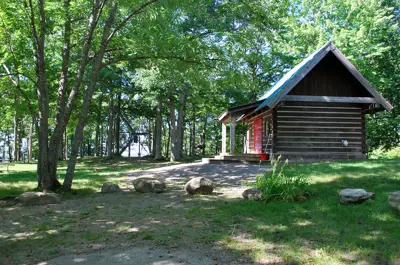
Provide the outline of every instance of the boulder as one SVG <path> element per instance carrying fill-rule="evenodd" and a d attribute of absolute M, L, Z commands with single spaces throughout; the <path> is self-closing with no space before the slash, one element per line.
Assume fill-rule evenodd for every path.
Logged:
<path fill-rule="evenodd" d="M 388 201 L 390 208 L 396 211 L 399 211 L 400 213 L 400 191 L 395 191 L 397 192 L 392 192 L 388 197 Z"/>
<path fill-rule="evenodd" d="M 251 189 L 246 189 L 242 194 L 243 198 L 245 199 L 257 201 L 261 201 L 262 199 L 262 193 L 260 189 L 256 188 L 249 188 Z"/>
<path fill-rule="evenodd" d="M 121 190 L 119 186 L 115 183 L 111 182 L 105 182 L 102 187 L 101 192 L 104 193 L 111 193 L 120 192 Z"/>
<path fill-rule="evenodd" d="M 60 203 L 61 199 L 60 195 L 55 193 L 35 192 L 25 192 L 15 199 L 19 202 L 25 205 L 39 205 L 56 204 Z"/>
<path fill-rule="evenodd" d="M 197 177 L 190 180 L 190 181 L 186 183 L 185 187 L 185 191 L 189 194 L 193 195 L 194 194 L 210 194 L 212 193 L 214 189 L 213 182 L 210 180 L 206 178 L 202 177 Z"/>
<path fill-rule="evenodd" d="M 161 193 L 165 191 L 166 185 L 163 180 L 155 179 L 144 178 L 140 178 L 133 181 L 133 183 L 134 187 L 137 192 L 146 193 L 152 193 L 150 192 L 157 193 Z"/>
<path fill-rule="evenodd" d="M 375 193 L 371 192 L 367 192 L 363 189 L 355 189 L 348 188 L 341 190 L 339 194 L 339 200 L 341 204 L 358 204 L 363 202 L 369 199 L 375 199 Z"/>

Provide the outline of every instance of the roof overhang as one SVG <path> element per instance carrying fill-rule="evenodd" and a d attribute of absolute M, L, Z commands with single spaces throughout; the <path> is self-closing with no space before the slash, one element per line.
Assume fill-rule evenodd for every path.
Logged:
<path fill-rule="evenodd" d="M 254 102 L 247 104 L 240 105 L 238 106 L 232 107 L 224 111 L 218 118 L 220 122 L 226 122 L 226 120 L 240 116 L 245 115 L 252 112 L 253 111 L 261 104 L 262 100 Z"/>

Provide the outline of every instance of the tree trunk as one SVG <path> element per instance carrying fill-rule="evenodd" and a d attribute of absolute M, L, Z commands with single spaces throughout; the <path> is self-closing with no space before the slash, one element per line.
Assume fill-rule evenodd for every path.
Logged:
<path fill-rule="evenodd" d="M 45 57 L 45 46 L 46 28 L 45 5 L 43 0 L 38 0 L 39 20 L 39 31 L 36 27 L 35 11 L 31 0 L 29 0 L 30 16 L 31 27 L 34 43 L 36 62 L 36 74 L 38 81 L 36 88 L 37 92 L 37 97 L 39 112 L 38 148 L 39 148 L 38 164 L 37 168 L 38 182 L 40 188 L 54 190 L 60 185 L 55 174 L 50 174 L 49 167 L 49 149 L 48 151 L 49 137 L 48 135 L 49 125 L 48 121 L 49 117 L 49 100 L 47 84 L 46 62 Z M 56 156 L 55 152 L 54 156 Z"/>
<path fill-rule="evenodd" d="M 176 150 L 176 125 L 175 106 L 175 99 L 172 97 L 171 96 L 169 100 L 170 116 L 170 127 L 171 147 L 171 152 L 170 161 L 176 161 L 176 155 L 177 157 Z"/>
<path fill-rule="evenodd" d="M 149 143 L 148 141 L 149 155 L 150 153 L 153 157 L 154 155 L 154 142 L 152 134 L 152 130 L 151 121 L 152 120 L 148 119 L 148 135 Z M 154 135 L 154 130 L 153 133 Z"/>
<path fill-rule="evenodd" d="M 206 141 L 206 137 L 207 123 L 207 116 L 205 116 L 204 119 L 203 135 L 202 136 L 202 156 L 205 156 Z"/>
<path fill-rule="evenodd" d="M 64 153 L 64 157 L 66 161 L 68 158 L 68 140 L 67 129 L 65 129 L 65 134 L 64 132 L 65 138 Z"/>
<path fill-rule="evenodd" d="M 66 175 L 64 180 L 63 187 L 64 191 L 70 191 L 72 186 L 72 182 L 74 177 L 74 173 L 76 164 L 77 154 L 78 148 L 81 143 L 83 136 L 83 131 L 93 93 L 96 86 L 99 73 L 102 67 L 102 61 L 109 39 L 111 28 L 113 24 L 115 19 L 116 9 L 116 5 L 114 1 L 110 4 L 112 5 L 109 15 L 104 27 L 102 39 L 100 49 L 95 58 L 89 83 L 87 88 L 85 92 L 84 99 L 78 122 L 75 131 L 75 136 L 72 145 L 70 158 L 68 162 L 68 166 Z"/>
<path fill-rule="evenodd" d="M 162 112 L 161 114 L 162 108 L 162 103 L 161 99 L 158 99 L 158 102 L 156 110 L 156 114 L 155 131 L 154 139 L 155 145 L 154 151 L 155 153 L 155 159 L 158 160 L 162 159 L 161 151 L 161 147 L 162 125 Z"/>
<path fill-rule="evenodd" d="M 168 129 L 168 134 L 166 138 L 167 140 L 166 139 L 165 150 L 165 157 L 168 158 L 170 153 L 170 152 L 169 148 L 170 150 L 171 134 L 171 125 L 170 121 L 167 121 Z"/>
<path fill-rule="evenodd" d="M 29 164 L 32 160 L 32 147 L 33 133 L 33 129 L 35 121 L 35 120 L 32 116 L 32 119 L 29 130 L 28 141 L 28 162 Z"/>
<path fill-rule="evenodd" d="M 109 107 L 108 122 L 108 126 L 107 145 L 107 155 L 108 157 L 112 157 L 113 155 L 113 127 L 114 115 L 113 96 L 111 92 L 110 104 Z"/>
<path fill-rule="evenodd" d="M 68 85 L 70 51 L 71 47 L 70 43 L 71 37 L 71 26 L 72 22 L 70 14 L 70 0 L 64 0 L 66 19 L 64 27 L 64 42 L 62 54 L 62 69 L 59 84 L 54 132 L 50 140 L 49 149 L 47 157 L 48 161 L 49 173 L 51 177 L 55 178 L 57 170 L 57 162 L 56 155 L 58 151 L 59 144 L 62 140 L 62 135 L 66 128 L 72 113 L 73 107 L 83 80 L 85 73 L 91 45 L 93 39 L 99 16 L 101 13 L 101 4 L 100 0 L 94 0 L 91 14 L 88 21 L 88 25 L 84 43 L 74 83 L 67 100 L 65 99 Z"/>
<path fill-rule="evenodd" d="M 13 150 L 14 152 L 13 157 L 15 161 L 19 161 L 19 137 L 18 124 L 18 120 L 17 111 L 15 111 L 14 120 L 14 137 Z M 15 100 L 15 104 L 16 102 L 18 100 Z"/>
<path fill-rule="evenodd" d="M 101 118 L 102 112 L 101 114 L 102 108 L 102 95 L 100 95 L 99 102 L 99 106 L 97 115 L 96 128 L 95 136 L 94 151 L 94 155 L 95 157 L 99 156 L 99 152 L 100 148 L 99 149 L 100 141 L 100 134 Z"/>
<path fill-rule="evenodd" d="M 175 109 L 175 101 L 173 97 L 170 98 L 170 108 L 171 130 L 171 161 L 177 161 L 181 160 L 182 148 L 183 148 L 184 116 L 184 109 L 185 105 L 186 97 L 183 91 L 181 91 L 179 99 L 178 121 L 176 124 Z"/>
<path fill-rule="evenodd" d="M 193 114 L 192 129 L 191 140 L 191 144 L 190 144 L 191 146 L 190 155 L 194 156 L 195 155 L 196 155 L 195 149 L 196 141 L 196 125 L 195 114 Z M 194 112 L 194 107 L 193 110 Z"/>
<path fill-rule="evenodd" d="M 120 115 L 121 103 L 121 91 L 118 92 L 117 101 L 117 105 L 115 113 L 116 117 L 115 130 L 115 155 L 120 155 L 120 125 L 121 119 Z"/>
<path fill-rule="evenodd" d="M 99 152 L 99 156 L 102 157 L 104 152 L 103 149 L 104 138 L 104 134 L 103 130 L 104 130 L 103 126 L 100 126 L 100 137 Z"/>

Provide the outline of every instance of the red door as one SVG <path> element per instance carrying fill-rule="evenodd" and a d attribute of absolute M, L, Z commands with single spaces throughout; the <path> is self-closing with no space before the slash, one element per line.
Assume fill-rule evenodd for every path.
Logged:
<path fill-rule="evenodd" d="M 256 153 L 262 153 L 262 118 L 259 118 L 254 121 L 254 149 Z"/>

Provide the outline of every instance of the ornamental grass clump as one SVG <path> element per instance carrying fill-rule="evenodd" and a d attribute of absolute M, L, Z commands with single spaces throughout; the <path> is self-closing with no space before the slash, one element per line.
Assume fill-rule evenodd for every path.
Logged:
<path fill-rule="evenodd" d="M 267 202 L 272 201 L 298 201 L 306 199 L 309 195 L 309 182 L 307 177 L 301 174 L 289 174 L 285 173 L 285 169 L 288 165 L 288 159 L 284 163 L 281 156 L 279 156 L 278 159 L 271 161 L 272 167 L 272 171 L 267 171 L 262 175 L 258 176 L 256 180 L 256 187 L 260 189 L 262 193 L 263 200 Z"/>

